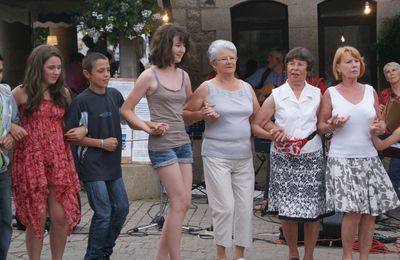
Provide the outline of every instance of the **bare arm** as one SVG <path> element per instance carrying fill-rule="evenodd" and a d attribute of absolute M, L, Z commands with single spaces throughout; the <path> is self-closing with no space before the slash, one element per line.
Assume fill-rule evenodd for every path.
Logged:
<path fill-rule="evenodd" d="M 115 137 L 111 137 L 104 139 L 97 139 L 88 137 L 84 137 L 82 140 L 78 141 L 70 142 L 73 144 L 86 147 L 92 147 L 106 150 L 107 151 L 115 151 L 118 145 L 118 141 Z"/>
<path fill-rule="evenodd" d="M 202 120 L 200 111 L 196 110 L 192 111 L 187 109 L 187 105 L 190 101 L 191 104 L 193 99 L 193 94 L 189 77 L 187 76 L 187 81 L 185 77 L 185 84 L 186 100 L 183 110 L 182 114 L 185 124 L 190 125 L 197 122 L 198 121 Z M 185 76 L 188 75 L 185 72 Z"/>
<path fill-rule="evenodd" d="M 251 91 L 252 97 L 253 108 L 253 112 L 250 118 L 250 123 L 254 120 L 255 116 L 259 110 L 260 108 L 259 101 L 258 103 L 257 97 L 253 89 L 250 84 L 246 83 L 244 83 L 248 85 L 248 89 Z"/>
<path fill-rule="evenodd" d="M 189 98 L 184 106 L 183 111 L 183 118 L 186 124 L 192 124 L 197 122 L 201 120 L 204 120 L 211 119 L 206 116 L 204 109 L 202 112 L 203 107 L 208 104 L 208 89 L 205 83 L 202 83 L 195 91 L 191 97 Z"/>
<path fill-rule="evenodd" d="M 400 128 L 397 128 L 390 136 L 383 140 L 381 140 L 378 136 L 374 135 L 371 136 L 371 138 L 376 149 L 379 150 L 383 150 L 396 143 L 400 141 Z"/>
<path fill-rule="evenodd" d="M 68 105 L 70 105 L 72 100 L 71 94 L 68 88 L 64 87 L 64 89 L 66 96 Z"/>
<path fill-rule="evenodd" d="M 331 99 L 329 91 L 326 91 L 323 96 L 320 104 L 319 111 L 317 127 L 320 134 L 331 133 L 335 130 L 344 126 L 344 125 L 350 118 L 350 116 L 334 115 L 332 115 L 332 106 Z"/>
<path fill-rule="evenodd" d="M 121 108 L 121 116 L 127 121 L 129 126 L 134 129 L 142 130 L 150 134 L 161 134 L 167 130 L 168 126 L 166 123 L 157 122 L 147 123 L 139 118 L 134 112 L 136 106 L 144 95 L 149 91 L 151 87 L 157 84 L 154 80 L 150 69 L 146 69 L 139 77 L 135 83 L 135 86 L 123 104 Z"/>
<path fill-rule="evenodd" d="M 332 115 L 332 106 L 331 99 L 329 91 L 326 91 L 323 96 L 321 100 L 319 111 L 317 127 L 319 132 L 322 134 L 329 133 L 335 129 L 330 128 L 333 127 L 328 123 L 328 119 L 330 119 Z"/>
<path fill-rule="evenodd" d="M 22 104 L 25 104 L 27 99 L 27 96 L 25 92 L 22 87 L 22 85 L 18 85 L 20 86 L 15 87 L 12 91 L 13 96 L 15 101 L 17 105 L 18 106 Z"/>
<path fill-rule="evenodd" d="M 379 99 L 377 94 L 374 90 L 374 107 L 376 114 L 376 116 L 373 125 L 375 126 L 370 128 L 370 131 L 372 135 L 380 135 L 384 134 L 386 128 L 386 124 L 383 119 L 382 116 L 381 110 L 379 106 Z"/>
<path fill-rule="evenodd" d="M 275 103 L 273 97 L 273 95 L 270 95 L 264 102 L 263 104 L 254 117 L 254 118 L 251 123 L 252 130 L 255 135 L 261 138 L 268 139 L 273 139 L 271 132 L 265 129 L 266 124 L 270 121 L 275 112 Z M 274 125 L 268 125 L 273 129 Z"/>

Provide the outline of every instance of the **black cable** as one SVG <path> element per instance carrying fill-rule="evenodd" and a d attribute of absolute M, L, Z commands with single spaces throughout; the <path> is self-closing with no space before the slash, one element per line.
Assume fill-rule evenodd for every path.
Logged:
<path fill-rule="evenodd" d="M 271 223 L 277 224 L 281 224 L 281 222 L 276 221 L 271 218 L 272 217 L 268 215 L 264 215 L 268 218 L 267 219 L 264 217 L 259 216 L 257 215 L 257 211 L 253 211 L 253 215 L 259 219 L 260 219 L 266 222 Z"/>

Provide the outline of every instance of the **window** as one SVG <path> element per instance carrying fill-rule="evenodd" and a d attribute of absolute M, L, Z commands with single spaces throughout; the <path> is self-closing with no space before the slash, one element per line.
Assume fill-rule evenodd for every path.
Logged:
<path fill-rule="evenodd" d="M 257 69 L 266 65 L 266 60 L 268 49 L 275 47 L 280 47 L 286 50 L 288 49 L 288 19 L 287 6 L 283 4 L 272 1 L 249 1 L 239 4 L 231 8 L 232 32 L 232 38 L 238 50 L 238 57 L 237 72 L 241 78 L 245 78 L 250 75 Z"/>
<path fill-rule="evenodd" d="M 376 41 L 376 1 L 367 1 L 372 11 L 368 16 L 363 13 L 366 1 L 358 0 L 328 0 L 318 4 L 319 46 L 319 61 L 320 75 L 332 84 L 336 84 L 332 72 L 332 63 L 335 52 L 338 47 L 345 45 L 349 45 L 358 49 L 363 57 L 366 64 L 366 70 L 364 75 L 360 80 L 360 82 L 371 84 L 376 87 L 377 85 L 377 62 L 376 55 L 373 50 L 373 45 Z"/>

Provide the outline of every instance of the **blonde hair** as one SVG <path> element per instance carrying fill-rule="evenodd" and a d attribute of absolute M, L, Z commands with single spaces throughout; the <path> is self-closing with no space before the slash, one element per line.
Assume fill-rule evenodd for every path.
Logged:
<path fill-rule="evenodd" d="M 343 55 L 347 52 L 354 58 L 358 60 L 360 63 L 360 73 L 359 77 L 363 76 L 365 72 L 365 64 L 364 60 L 359 51 L 355 48 L 351 46 L 344 46 L 338 48 L 335 54 L 332 65 L 332 71 L 334 76 L 336 80 L 342 80 L 342 74 L 337 71 L 337 67 L 340 62 L 341 62 Z"/>

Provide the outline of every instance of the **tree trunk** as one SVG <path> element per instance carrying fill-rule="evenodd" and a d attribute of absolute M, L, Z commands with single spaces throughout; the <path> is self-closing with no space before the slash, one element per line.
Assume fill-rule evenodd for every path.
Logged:
<path fill-rule="evenodd" d="M 120 46 L 119 44 L 120 52 L 120 73 L 121 77 L 126 78 L 132 78 L 136 79 L 137 78 L 139 73 L 139 61 L 136 49 L 138 48 L 138 42 L 136 39 L 130 40 L 124 36 L 119 37 Z"/>

